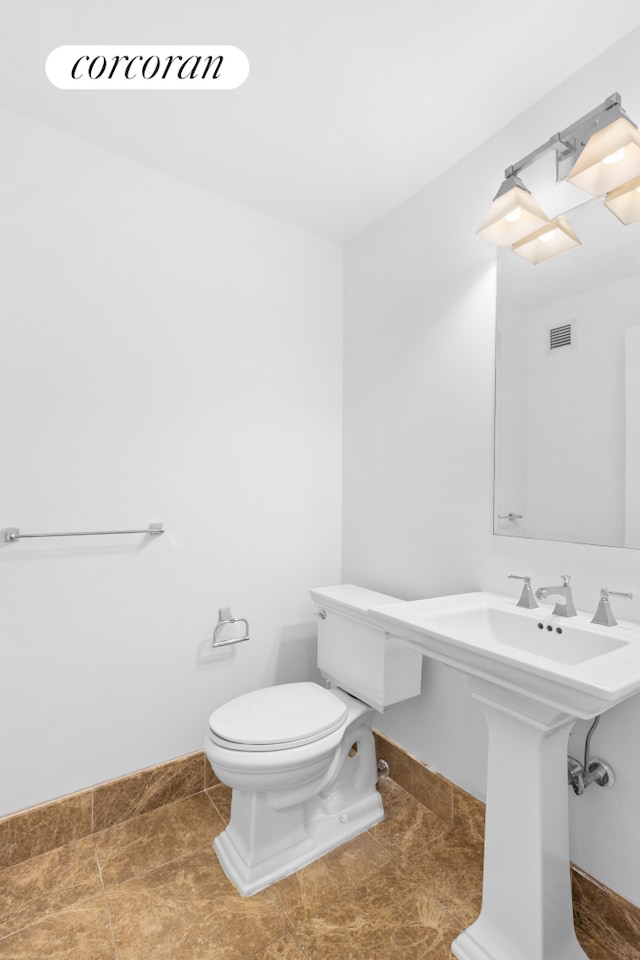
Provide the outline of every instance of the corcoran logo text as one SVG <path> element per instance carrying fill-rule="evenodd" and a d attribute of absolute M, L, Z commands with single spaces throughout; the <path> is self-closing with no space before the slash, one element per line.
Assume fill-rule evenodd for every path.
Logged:
<path fill-rule="evenodd" d="M 51 83 L 62 89 L 155 90 L 229 90 L 239 86 L 248 78 L 249 62 L 243 51 L 234 46 L 138 46 L 68 45 L 56 48 L 48 56 L 45 67 L 47 76 Z"/>

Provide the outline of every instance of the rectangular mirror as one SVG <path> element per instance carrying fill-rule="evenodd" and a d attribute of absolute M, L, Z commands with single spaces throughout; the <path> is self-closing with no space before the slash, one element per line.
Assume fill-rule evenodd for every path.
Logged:
<path fill-rule="evenodd" d="M 566 213 L 566 220 L 582 241 L 582 246 L 534 266 L 505 248 L 498 249 L 497 294 L 494 533 L 503 535 L 640 549 L 640 223 L 624 227 L 599 199 L 592 199 Z"/>

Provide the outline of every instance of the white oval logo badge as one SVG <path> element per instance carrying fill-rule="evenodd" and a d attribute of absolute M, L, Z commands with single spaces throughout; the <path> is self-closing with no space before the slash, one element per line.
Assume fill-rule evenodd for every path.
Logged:
<path fill-rule="evenodd" d="M 249 75 L 249 62 L 244 52 L 235 46 L 116 45 L 68 45 L 56 48 L 48 56 L 45 66 L 46 75 L 51 83 L 60 89 L 143 90 L 227 90 L 238 88 Z"/>

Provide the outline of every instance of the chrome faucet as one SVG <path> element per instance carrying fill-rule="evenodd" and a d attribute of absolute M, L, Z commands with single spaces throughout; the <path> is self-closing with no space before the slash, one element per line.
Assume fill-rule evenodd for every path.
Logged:
<path fill-rule="evenodd" d="M 562 585 L 556 586 L 542 587 L 536 590 L 535 595 L 537 599 L 541 600 L 546 599 L 551 596 L 557 596 L 563 599 L 556 602 L 553 611 L 554 615 L 566 617 L 572 617 L 578 615 L 573 601 L 569 576 L 561 576 Z"/>

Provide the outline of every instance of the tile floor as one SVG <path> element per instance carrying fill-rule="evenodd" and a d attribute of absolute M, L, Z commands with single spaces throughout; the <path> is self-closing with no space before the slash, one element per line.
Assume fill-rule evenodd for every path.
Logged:
<path fill-rule="evenodd" d="M 476 918 L 481 903 L 482 841 L 473 818 L 461 819 L 453 833 L 450 826 L 388 778 L 380 782 L 386 813 L 384 822 L 263 892 L 244 900 L 224 876 L 210 843 L 229 819 L 230 791 L 222 785 L 141 815 L 17 865 L 0 870 L 0 960 L 238 960 L 451 960 L 450 944 L 456 934 Z M 578 933 L 591 960 L 617 960 L 585 932 Z"/>

